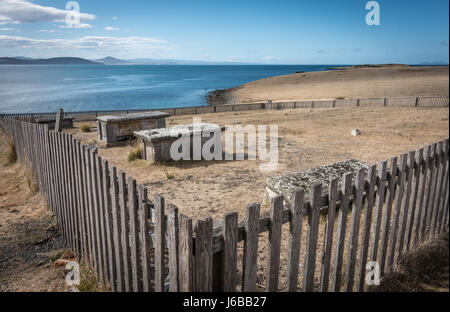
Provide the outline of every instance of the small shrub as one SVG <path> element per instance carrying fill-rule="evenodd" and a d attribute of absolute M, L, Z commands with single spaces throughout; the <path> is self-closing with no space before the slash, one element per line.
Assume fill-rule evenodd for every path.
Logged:
<path fill-rule="evenodd" d="M 97 292 L 102 291 L 102 287 L 101 285 L 97 280 L 94 271 L 86 264 L 82 264 L 80 267 L 80 285 L 76 288 L 81 292 Z"/>
<path fill-rule="evenodd" d="M 86 133 L 90 133 L 91 131 L 91 126 L 86 124 L 82 125 L 81 124 L 80 130 L 81 132 Z"/>
<path fill-rule="evenodd" d="M 130 152 L 127 159 L 128 159 L 128 162 L 132 162 L 142 158 L 142 152 L 141 148 L 137 148 L 136 150 Z"/>
<path fill-rule="evenodd" d="M 166 177 L 168 180 L 172 180 L 175 179 L 175 175 L 171 172 L 169 172 L 169 171 L 165 165 L 164 166 L 164 172 L 166 176 Z"/>

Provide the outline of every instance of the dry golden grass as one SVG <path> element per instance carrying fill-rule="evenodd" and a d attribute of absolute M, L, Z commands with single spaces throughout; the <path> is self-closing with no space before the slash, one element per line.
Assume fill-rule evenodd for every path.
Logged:
<path fill-rule="evenodd" d="M 14 141 L 3 119 L 0 118 L 0 142 L 1 146 L 5 149 L 4 152 L 6 157 L 5 158 L 8 164 L 12 164 L 16 162 L 17 160 L 17 155 L 16 153 Z"/>
<path fill-rule="evenodd" d="M 429 238 L 422 242 L 412 250 L 401 257 L 393 271 L 387 274 L 383 279 L 380 286 L 373 288 L 372 291 L 387 292 L 403 292 L 426 291 L 430 291 L 449 292 L 449 232 L 437 236 Z"/>
<path fill-rule="evenodd" d="M 132 162 L 142 158 L 142 150 L 141 148 L 137 148 L 134 150 L 129 152 L 128 156 L 127 158 L 128 162 Z"/>
<path fill-rule="evenodd" d="M 91 126 L 87 124 L 84 124 L 80 126 L 80 131 L 84 133 L 90 133 L 92 131 Z"/>

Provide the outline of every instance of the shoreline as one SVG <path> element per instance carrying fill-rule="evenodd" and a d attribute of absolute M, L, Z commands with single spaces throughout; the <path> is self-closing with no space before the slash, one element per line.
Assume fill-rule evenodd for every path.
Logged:
<path fill-rule="evenodd" d="M 280 76 L 276 76 L 254 81 L 233 88 L 214 90 L 206 95 L 208 105 L 213 106 L 232 104 L 245 104 L 257 102 L 265 102 L 271 100 L 276 102 L 327 99 L 400 97 L 427 96 L 449 96 L 449 76 L 448 66 L 413 66 L 402 64 L 385 64 L 383 65 L 360 65 L 331 68 L 325 71 L 298 73 Z"/>

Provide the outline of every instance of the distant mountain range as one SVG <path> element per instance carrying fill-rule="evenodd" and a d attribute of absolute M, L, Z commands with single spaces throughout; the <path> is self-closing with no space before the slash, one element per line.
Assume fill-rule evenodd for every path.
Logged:
<path fill-rule="evenodd" d="M 0 65 L 53 65 L 130 65 L 256 65 L 256 63 L 228 62 L 211 62 L 191 60 L 156 59 L 142 58 L 125 60 L 119 59 L 109 56 L 101 59 L 91 60 L 73 57 L 64 57 L 44 59 L 36 59 L 20 56 L 15 57 L 0 57 Z"/>
<path fill-rule="evenodd" d="M 161 59 L 142 58 L 123 60 L 109 56 L 102 59 L 97 59 L 93 61 L 105 64 L 106 65 L 253 65 L 257 63 L 232 62 L 210 62 L 206 61 L 186 60 Z"/>
<path fill-rule="evenodd" d="M 102 63 L 90 61 L 82 58 L 70 57 L 63 57 L 44 59 L 34 59 L 23 57 L 0 57 L 0 65 L 103 65 Z"/>

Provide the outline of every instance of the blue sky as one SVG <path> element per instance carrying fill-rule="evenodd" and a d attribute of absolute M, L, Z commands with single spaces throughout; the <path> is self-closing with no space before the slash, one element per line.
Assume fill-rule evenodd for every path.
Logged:
<path fill-rule="evenodd" d="M 64 22 L 66 1 L 50 0 L 0 0 L 0 56 L 15 56 L 20 55 L 34 57 L 74 56 L 89 58 L 101 58 L 109 55 L 120 58 L 162 58 L 216 61 L 229 61 L 277 64 L 314 64 L 417 63 L 449 60 L 449 0 L 422 1 L 388 0 L 379 1 L 381 26 L 367 26 L 366 21 L 366 0 L 267 1 L 241 0 L 156 1 L 142 0 L 134 1 L 79 0 L 81 19 L 77 26 L 69 26 Z"/>

